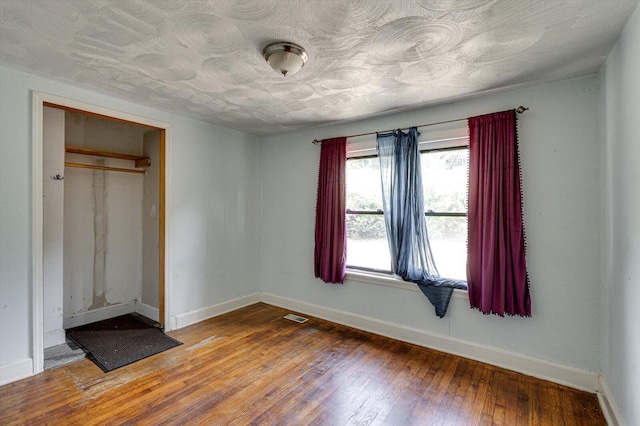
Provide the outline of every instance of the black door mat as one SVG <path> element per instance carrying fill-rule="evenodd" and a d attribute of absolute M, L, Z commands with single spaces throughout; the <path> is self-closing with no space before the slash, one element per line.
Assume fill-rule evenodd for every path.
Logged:
<path fill-rule="evenodd" d="M 105 372 L 111 371 L 167 350 L 182 344 L 182 343 L 168 336 L 159 328 L 153 325 L 150 320 L 144 321 L 132 314 L 125 315 L 105 320 L 67 330 L 67 336 L 87 353 L 88 357 Z"/>

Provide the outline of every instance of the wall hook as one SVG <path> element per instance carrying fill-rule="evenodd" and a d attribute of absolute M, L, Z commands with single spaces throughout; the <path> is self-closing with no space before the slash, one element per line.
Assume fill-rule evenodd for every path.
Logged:
<path fill-rule="evenodd" d="M 60 181 L 64 179 L 64 176 L 59 175 L 61 174 L 56 174 L 55 176 L 51 176 L 51 179 Z"/>

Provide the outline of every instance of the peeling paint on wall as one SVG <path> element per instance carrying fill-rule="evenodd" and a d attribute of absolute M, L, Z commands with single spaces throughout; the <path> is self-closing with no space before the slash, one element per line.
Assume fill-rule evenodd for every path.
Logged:
<path fill-rule="evenodd" d="M 94 233 L 93 287 L 93 292 L 92 305 L 88 308 L 91 310 L 101 308 L 109 305 L 106 299 L 105 292 L 105 283 L 107 240 L 107 210 L 106 205 L 107 197 L 106 172 L 102 170 L 93 170 L 93 211 Z M 100 166 L 105 166 L 105 159 L 95 159 L 95 165 Z"/>

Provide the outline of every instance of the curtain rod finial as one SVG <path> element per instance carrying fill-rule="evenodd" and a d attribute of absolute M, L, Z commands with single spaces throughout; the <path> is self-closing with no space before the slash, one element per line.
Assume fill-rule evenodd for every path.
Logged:
<path fill-rule="evenodd" d="M 524 113 L 526 111 L 530 109 L 528 108 L 523 106 L 519 106 L 516 110 L 517 113 L 520 114 Z"/>
<path fill-rule="evenodd" d="M 315 145 L 319 144 L 320 142 L 321 144 L 321 141 L 316 139 L 314 139 L 312 143 Z"/>

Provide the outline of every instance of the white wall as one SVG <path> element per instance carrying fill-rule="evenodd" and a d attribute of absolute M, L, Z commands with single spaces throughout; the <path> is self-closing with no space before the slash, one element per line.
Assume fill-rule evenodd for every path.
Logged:
<path fill-rule="evenodd" d="M 142 207 L 144 174 L 129 173 L 66 167 L 65 173 L 64 228 L 64 315 L 67 319 L 75 314 L 142 299 Z M 66 145 L 133 155 L 142 155 L 145 128 L 66 111 L 65 127 L 66 133 Z M 133 161 L 67 153 L 67 161 L 84 164 L 97 164 L 113 167 L 134 168 Z M 81 325 L 74 321 L 73 326 Z"/>
<path fill-rule="evenodd" d="M 190 134 L 188 150 L 180 146 L 183 142 L 174 137 L 173 160 L 182 167 L 174 167 L 173 180 L 174 188 L 171 207 L 172 222 L 171 239 L 168 244 L 172 260 L 172 282 L 189 283 L 191 291 L 186 291 L 176 284 L 171 287 L 172 312 L 187 312 L 257 292 L 260 285 L 258 278 L 260 233 L 259 229 L 260 207 L 259 191 L 260 185 L 260 162 L 259 139 L 241 134 L 235 131 L 196 122 L 179 121 L 174 124 L 174 133 Z"/>
<path fill-rule="evenodd" d="M 64 270 L 63 266 L 64 250 L 64 200 L 65 180 L 52 179 L 57 175 L 64 177 L 65 173 L 65 111 L 44 106 L 43 119 L 43 209 L 46 213 L 43 217 L 43 309 L 44 347 L 46 348 L 65 343 L 65 334 L 63 324 L 63 294 Z"/>
<path fill-rule="evenodd" d="M 0 383 L 4 380 L 2 375 L 16 365 L 25 366 L 31 356 L 31 271 L 32 267 L 31 202 L 31 91 L 35 90 L 170 123 L 172 132 L 172 148 L 168 154 L 172 169 L 168 185 L 173 196 L 168 213 L 170 222 L 169 251 L 170 285 L 170 315 L 174 316 L 258 292 L 257 268 L 259 245 L 259 221 L 260 149 L 258 138 L 218 126 L 175 115 L 10 69 L 0 67 L 0 249 Z"/>
<path fill-rule="evenodd" d="M 266 138 L 262 150 L 262 196 L 263 200 L 261 270 L 263 292 L 323 306 L 440 335 L 491 346 L 584 369 L 600 371 L 601 361 L 600 220 L 601 180 L 598 117 L 598 76 L 594 75 L 555 83 L 501 93 L 375 119 Z M 527 260 L 531 283 L 533 318 L 484 316 L 468 307 L 468 300 L 453 297 L 449 312 L 443 320 L 437 318 L 431 305 L 416 292 L 350 280 L 343 285 L 327 285 L 313 277 L 314 220 L 319 149 L 311 140 L 442 121 L 514 108 L 520 104 L 531 108 L 519 118 L 519 136 L 522 162 L 525 222 L 527 237 Z"/>
<path fill-rule="evenodd" d="M 603 282 L 607 301 L 605 322 L 606 330 L 604 366 L 604 376 L 614 401 L 621 424 L 640 425 L 640 310 L 638 304 L 640 300 L 640 75 L 640 9 L 636 9 L 619 40 L 607 59 L 602 71 L 603 87 L 602 111 L 605 119 L 604 132 L 605 170 L 604 245 L 605 249 Z"/>

